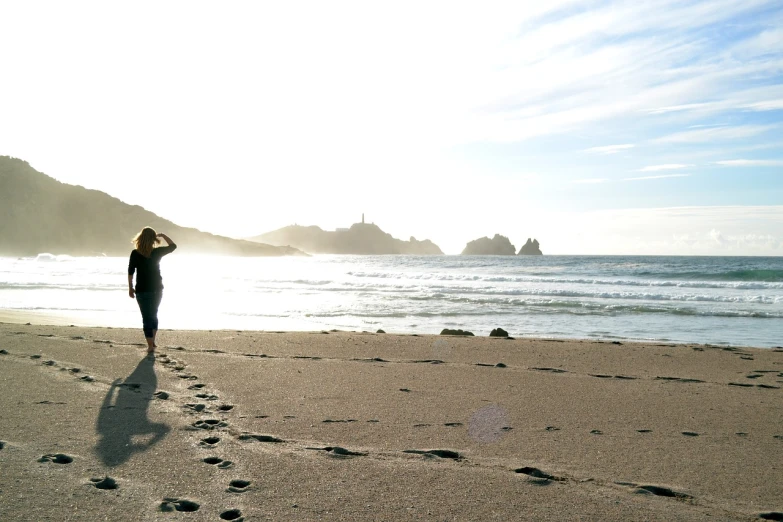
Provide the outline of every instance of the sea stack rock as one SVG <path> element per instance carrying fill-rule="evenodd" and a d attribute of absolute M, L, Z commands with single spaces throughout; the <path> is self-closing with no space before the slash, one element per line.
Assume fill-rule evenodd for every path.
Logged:
<path fill-rule="evenodd" d="M 518 255 L 543 255 L 543 254 L 539 247 L 539 243 L 536 239 L 532 239 L 528 238 L 526 243 L 521 248 Z"/>
<path fill-rule="evenodd" d="M 461 255 L 514 255 L 515 251 L 515 247 L 511 243 L 507 237 L 497 234 L 492 239 L 484 237 L 468 242 Z"/>

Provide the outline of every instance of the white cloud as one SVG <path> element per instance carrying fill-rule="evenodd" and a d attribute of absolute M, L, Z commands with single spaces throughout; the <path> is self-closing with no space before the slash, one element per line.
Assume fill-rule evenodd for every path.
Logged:
<path fill-rule="evenodd" d="M 715 140 L 727 140 L 751 137 L 761 134 L 775 128 L 775 125 L 738 125 L 740 126 L 708 128 L 696 130 L 680 132 L 657 138 L 652 140 L 653 143 L 666 144 L 689 143 L 700 143 L 709 142 Z"/>
<path fill-rule="evenodd" d="M 631 149 L 636 146 L 633 144 L 619 144 L 617 145 L 613 145 L 594 147 L 582 150 L 582 152 L 605 155 L 614 154 L 623 150 Z"/>
<path fill-rule="evenodd" d="M 703 109 L 712 108 L 718 106 L 714 103 L 691 103 L 687 104 L 665 107 L 660 107 L 649 109 L 646 112 L 649 114 L 666 114 L 666 113 L 683 111 L 699 109 Z"/>
<path fill-rule="evenodd" d="M 779 99 L 775 100 L 766 100 L 748 104 L 744 105 L 744 108 L 755 111 L 783 110 L 783 99 Z"/>
<path fill-rule="evenodd" d="M 693 165 L 679 164 L 664 164 L 660 165 L 647 166 L 637 170 L 640 172 L 651 172 L 665 170 L 674 170 L 686 168 L 690 167 Z"/>
<path fill-rule="evenodd" d="M 740 159 L 733 160 L 726 160 L 713 162 L 717 165 L 736 167 L 770 167 L 783 166 L 783 160 L 762 160 Z"/>
<path fill-rule="evenodd" d="M 662 175 L 647 176 L 637 177 L 623 178 L 623 181 L 628 181 L 649 180 L 669 178 L 687 177 L 691 174 L 664 174 Z"/>

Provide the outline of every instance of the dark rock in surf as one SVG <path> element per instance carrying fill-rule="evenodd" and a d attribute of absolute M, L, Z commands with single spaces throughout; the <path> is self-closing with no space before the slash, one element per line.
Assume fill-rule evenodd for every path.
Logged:
<path fill-rule="evenodd" d="M 472 332 L 459 329 L 443 329 L 440 333 L 440 335 L 445 335 L 466 336 L 475 336 Z"/>
<path fill-rule="evenodd" d="M 490 332 L 489 336 L 492 337 L 508 337 L 508 332 L 501 328 L 495 328 Z"/>

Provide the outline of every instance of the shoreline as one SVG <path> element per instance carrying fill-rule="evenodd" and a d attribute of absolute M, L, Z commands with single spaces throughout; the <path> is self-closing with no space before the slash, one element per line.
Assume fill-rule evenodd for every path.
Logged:
<path fill-rule="evenodd" d="M 64 314 L 54 314 L 43 312 L 0 309 L 0 324 L 9 324 L 48 326 L 63 326 L 85 328 L 125 329 L 141 331 L 140 320 L 138 326 L 118 326 L 99 321 L 95 322 L 85 321 L 81 316 Z M 615 336 L 595 337 L 591 338 L 575 337 L 548 337 L 516 335 L 509 333 L 509 338 L 539 341 L 570 342 L 584 342 L 609 343 L 616 342 L 632 344 L 695 346 L 737 348 L 735 349 L 750 348 L 764 350 L 770 350 L 783 349 L 783 346 L 771 346 L 767 347 L 742 344 L 720 343 L 709 343 L 669 340 L 651 340 L 627 338 Z M 166 329 L 160 331 L 192 333 L 219 331 L 237 331 L 263 333 L 275 332 L 280 333 L 312 333 L 326 330 L 313 329 L 309 330 L 288 330 L 270 329 L 266 330 L 243 328 Z M 397 331 L 384 331 L 391 335 L 441 337 L 439 333 L 403 332 Z M 372 334 L 376 332 L 365 330 L 329 329 L 333 332 L 339 332 Z M 489 337 L 489 335 L 473 334 L 477 338 Z"/>

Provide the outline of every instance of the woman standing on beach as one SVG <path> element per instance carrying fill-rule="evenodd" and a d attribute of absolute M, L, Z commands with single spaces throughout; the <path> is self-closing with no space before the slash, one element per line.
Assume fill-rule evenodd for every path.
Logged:
<path fill-rule="evenodd" d="M 169 237 L 162 233 L 158 233 L 150 227 L 145 227 L 133 239 L 135 249 L 131 252 L 128 267 L 128 274 L 129 296 L 136 299 L 142 315 L 144 333 L 148 347 L 147 353 L 152 354 L 157 346 L 155 340 L 158 328 L 158 310 L 162 297 L 163 286 L 159 263 L 163 256 L 172 252 L 176 249 L 176 245 Z M 166 241 L 167 246 L 155 248 L 156 244 L 160 242 L 160 237 Z M 134 271 L 136 274 L 136 286 L 134 291 L 133 282 Z"/>

